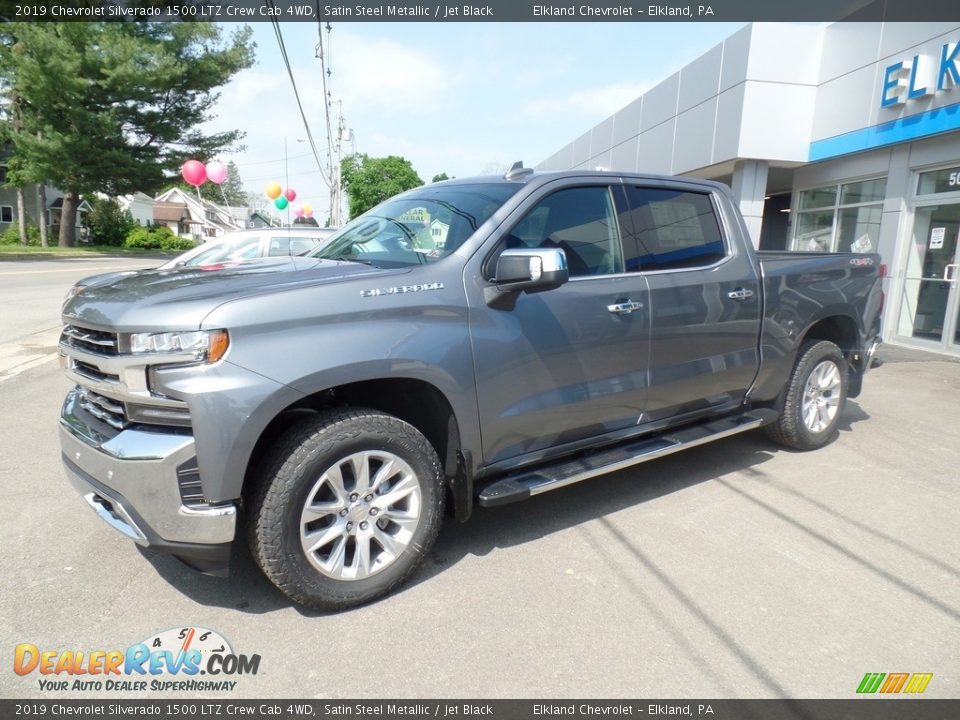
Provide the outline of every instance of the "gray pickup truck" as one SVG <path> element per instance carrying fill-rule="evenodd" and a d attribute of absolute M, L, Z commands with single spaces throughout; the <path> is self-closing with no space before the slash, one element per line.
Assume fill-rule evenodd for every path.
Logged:
<path fill-rule="evenodd" d="M 79 287 L 63 308 L 62 364 L 73 383 L 60 417 L 63 460 L 71 482 L 102 520 L 140 544 L 171 553 L 204 573 L 225 573 L 236 536 L 245 535 L 262 570 L 288 597 L 307 606 L 335 610 L 368 601 L 395 588 L 414 571 L 434 542 L 446 509 L 463 521 L 475 507 L 501 505 L 761 426 L 777 441 L 794 448 L 813 449 L 833 440 L 846 398 L 858 395 L 877 346 L 883 292 L 876 254 L 756 253 L 727 187 L 695 179 L 585 172 L 541 174 L 515 168 L 502 177 L 464 179 L 428 185 L 395 197 L 354 220 L 314 255 L 152 270 Z"/>

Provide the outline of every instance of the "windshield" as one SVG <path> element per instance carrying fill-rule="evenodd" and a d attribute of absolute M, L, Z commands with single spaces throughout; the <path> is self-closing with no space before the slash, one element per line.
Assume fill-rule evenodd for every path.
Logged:
<path fill-rule="evenodd" d="M 426 187 L 390 200 L 353 220 L 323 248 L 313 253 L 313 257 L 363 262 L 378 267 L 402 267 L 433 262 L 452 253 L 511 196 L 522 186 L 514 183 L 492 183 L 485 184 Z"/>

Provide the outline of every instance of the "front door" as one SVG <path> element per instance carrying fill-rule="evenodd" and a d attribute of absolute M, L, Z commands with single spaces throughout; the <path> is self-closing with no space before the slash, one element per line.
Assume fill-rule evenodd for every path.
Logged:
<path fill-rule="evenodd" d="M 625 273 L 614 189 L 605 184 L 578 184 L 545 192 L 517 209 L 517 219 L 508 221 L 483 272 L 467 269 L 471 309 L 470 331 L 473 344 L 484 457 L 484 464 L 502 463 L 562 445 L 637 425 L 643 410 L 647 389 L 648 332 L 647 283 L 640 273 Z M 482 291 L 500 250 L 508 248 L 556 247 L 565 250 L 571 278 L 565 285 L 541 292 L 516 294 L 515 303 L 487 305 Z"/>
<path fill-rule="evenodd" d="M 908 250 L 897 334 L 906 339 L 935 348 L 960 351 L 960 292 L 958 288 L 958 264 L 960 260 L 960 203 L 916 207 L 913 233 Z"/>

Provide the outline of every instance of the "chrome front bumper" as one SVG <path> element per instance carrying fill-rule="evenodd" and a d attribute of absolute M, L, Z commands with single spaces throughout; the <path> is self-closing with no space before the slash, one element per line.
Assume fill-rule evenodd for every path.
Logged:
<path fill-rule="evenodd" d="M 112 527 L 141 545 L 155 546 L 177 555 L 176 545 L 217 545 L 231 542 L 235 537 L 237 507 L 232 503 L 196 507 L 183 505 L 178 483 L 177 468 L 195 456 L 194 438 L 189 435 L 131 429 L 123 430 L 111 438 L 104 437 L 88 425 L 77 411 L 77 394 L 75 390 L 68 393 L 61 416 L 60 435 L 64 466 L 71 482 L 97 514 Z"/>

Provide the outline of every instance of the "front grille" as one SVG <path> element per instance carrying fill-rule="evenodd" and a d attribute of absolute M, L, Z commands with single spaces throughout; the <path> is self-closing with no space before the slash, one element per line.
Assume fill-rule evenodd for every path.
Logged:
<path fill-rule="evenodd" d="M 61 341 L 67 345 L 83 351 L 106 355 L 116 355 L 118 351 L 118 336 L 114 333 L 107 332 L 85 328 L 75 325 L 68 324 L 63 327 Z"/>
<path fill-rule="evenodd" d="M 84 411 L 108 424 L 114 428 L 121 430 L 127 425 L 127 421 L 123 403 L 119 402 L 85 389 L 80 389 L 78 404 Z"/>
<path fill-rule="evenodd" d="M 94 365 L 86 363 L 81 360 L 73 360 L 73 367 L 74 370 L 85 377 L 98 382 L 115 383 L 120 383 L 120 375 L 113 375 L 104 372 Z"/>

